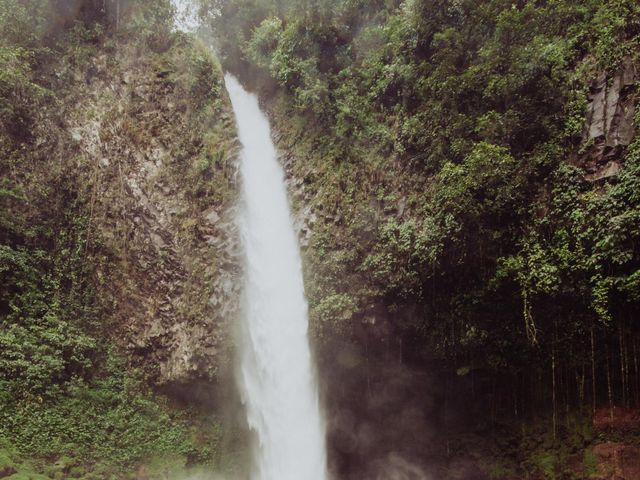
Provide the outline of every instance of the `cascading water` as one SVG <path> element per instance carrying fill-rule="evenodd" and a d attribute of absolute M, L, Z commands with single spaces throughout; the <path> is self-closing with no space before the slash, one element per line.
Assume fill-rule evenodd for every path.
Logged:
<path fill-rule="evenodd" d="M 239 137 L 242 146 L 240 167 L 243 201 L 239 222 L 246 259 L 243 333 L 240 370 L 240 385 L 247 412 L 248 424 L 255 435 L 253 480 L 327 480 L 324 426 L 320 411 L 317 388 L 307 334 L 308 326 L 307 304 L 305 300 L 299 248 L 290 215 L 282 168 L 278 163 L 267 118 L 260 110 L 257 97 L 246 92 L 234 77 L 227 75 L 225 79 L 236 117 Z"/>

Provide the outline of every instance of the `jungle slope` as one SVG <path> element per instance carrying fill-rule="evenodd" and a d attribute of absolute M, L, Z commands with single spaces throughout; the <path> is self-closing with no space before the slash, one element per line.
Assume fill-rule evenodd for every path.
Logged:
<path fill-rule="evenodd" d="M 640 307 L 640 146 L 637 114 L 640 55 L 640 7 L 633 1 L 542 2 L 417 0 L 400 2 L 231 0 L 223 5 L 203 0 L 203 12 L 213 27 L 223 64 L 260 93 L 274 124 L 294 195 L 305 249 L 306 283 L 330 416 L 332 467 L 345 478 L 391 474 L 417 475 L 421 468 L 438 478 L 610 478 L 626 456 L 638 458 L 638 429 L 640 329 L 637 316 Z M 620 442 L 609 448 L 626 454 L 608 454 L 606 440 Z"/>
<path fill-rule="evenodd" d="M 0 190 L 0 478 L 175 478 L 199 466 L 210 472 L 234 469 L 240 461 L 234 423 L 221 408 L 235 394 L 230 380 L 228 322 L 234 319 L 237 301 L 236 235 L 230 218 L 235 196 L 235 127 L 220 68 L 208 49 L 186 34 L 172 32 L 173 18 L 169 1 L 121 2 L 119 11 L 101 9 L 102 2 L 64 2 L 34 1 L 4 1 L 0 6 L 1 69 Z"/>

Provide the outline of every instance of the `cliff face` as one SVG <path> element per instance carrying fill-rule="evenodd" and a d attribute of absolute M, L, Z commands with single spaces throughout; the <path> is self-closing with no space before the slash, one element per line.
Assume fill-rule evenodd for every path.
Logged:
<path fill-rule="evenodd" d="M 44 146 L 53 141 L 61 142 L 57 160 L 89 198 L 90 240 L 101 245 L 107 259 L 98 272 L 99 293 L 112 299 L 113 338 L 132 355 L 135 364 L 143 367 L 158 385 L 211 379 L 229 363 L 228 327 L 236 315 L 238 292 L 237 238 L 232 217 L 235 194 L 235 128 L 220 69 L 207 50 L 186 37 L 178 37 L 160 51 L 153 52 L 134 44 L 115 44 L 98 50 L 87 66 L 59 65 L 57 74 L 70 78 L 64 89 L 69 93 L 62 102 L 61 123 L 52 140 L 51 117 L 44 113 L 35 127 L 35 144 Z M 46 176 L 47 164 L 40 173 Z"/>
<path fill-rule="evenodd" d="M 231 344 L 229 333 L 237 311 L 239 265 L 233 211 L 236 199 L 236 136 L 230 104 L 223 86 L 222 70 L 209 50 L 191 36 L 172 31 L 171 4 L 163 0 L 126 2 L 132 9 L 109 23 L 88 2 L 81 2 L 95 15 L 74 17 L 53 33 L 36 28 L 50 24 L 48 13 L 56 2 L 33 0 L 33 11 L 12 0 L 0 3 L 1 77 L 0 158 L 0 472 L 6 464 L 19 474 L 36 472 L 62 478 L 134 478 L 139 467 L 151 478 L 178 477 L 178 471 L 202 464 L 221 469 L 228 451 L 242 449 L 234 420 L 221 417 L 226 398 L 234 395 L 228 379 Z"/>
<path fill-rule="evenodd" d="M 328 410 L 329 445 L 332 468 L 346 478 L 360 478 L 364 475 L 405 478 L 424 478 L 430 474 L 440 478 L 493 478 L 490 472 L 504 470 L 504 479 L 523 466 L 528 471 L 544 471 L 546 459 L 557 455 L 558 468 L 572 469 L 573 474 L 581 476 L 588 467 L 591 474 L 608 479 L 617 471 L 620 478 L 634 479 L 636 464 L 625 459 L 636 452 L 635 446 L 623 443 L 610 445 L 599 440 L 618 434 L 586 420 L 578 427 L 568 427 L 565 432 L 572 432 L 566 448 L 549 444 L 550 433 L 543 428 L 515 435 L 507 425 L 498 433 L 490 433 L 484 422 L 494 413 L 487 397 L 493 395 L 480 367 L 448 368 L 418 341 L 424 333 L 417 328 L 424 317 L 438 314 L 423 307 L 415 294 L 400 298 L 378 295 L 376 278 L 369 276 L 362 258 L 382 244 L 400 246 L 389 256 L 401 270 L 413 260 L 401 244 L 415 242 L 410 230 L 385 230 L 385 226 L 420 221 L 414 198 L 431 190 L 435 178 L 407 178 L 405 167 L 388 158 L 383 173 L 364 162 L 358 164 L 357 175 L 343 164 L 329 164 L 317 154 L 316 145 L 323 141 L 309 126 L 301 128 L 307 118 L 293 117 L 285 94 L 265 91 L 264 104 L 270 113 L 295 210 L 295 219 L 303 251 L 313 333 L 319 356 L 321 378 Z M 602 75 L 597 84 L 593 82 L 581 102 L 588 106 L 579 120 L 585 131 L 582 148 L 566 156 L 579 158 L 576 176 L 584 186 L 597 181 L 609 189 L 623 169 L 627 150 L 636 137 L 634 115 L 637 103 L 637 77 L 635 65 L 628 57 L 614 75 Z M 474 342 L 475 331 L 461 332 L 462 341 Z M 397 271 L 388 269 L 382 282 L 392 282 Z M 377 198 L 376 186 L 389 188 L 384 198 Z M 453 449 L 441 439 L 446 436 L 460 443 Z M 451 351 L 454 362 L 467 362 Z M 585 468 L 583 456 L 592 460 Z M 541 473 L 530 478 L 550 478 Z M 521 407 L 516 401 L 515 416 Z M 339 285 L 349 285 L 340 292 Z"/>
<path fill-rule="evenodd" d="M 637 90 L 636 83 L 638 79 L 637 69 L 631 57 L 626 56 L 618 70 L 611 75 L 603 71 L 589 86 L 587 118 L 585 128 L 586 151 L 581 155 L 581 163 L 586 171 L 586 178 L 590 181 L 595 181 L 615 176 L 620 171 L 622 154 L 625 148 L 631 144 L 635 136 L 634 125 L 635 108 L 637 101 Z"/>
<path fill-rule="evenodd" d="M 103 54 L 94 61 L 94 73 L 79 88 L 88 99 L 68 114 L 66 127 L 75 141 L 79 157 L 88 163 L 92 171 L 93 223 L 111 251 L 114 274 L 109 288 L 116 300 L 117 336 L 124 346 L 151 370 L 159 383 L 183 382 L 212 376 L 228 358 L 227 326 L 236 313 L 238 285 L 237 247 L 232 215 L 235 180 L 233 120 L 218 67 L 212 63 L 206 51 L 199 51 L 196 58 L 183 58 L 190 53 L 176 44 L 160 58 L 141 58 L 129 49 L 109 59 Z M 204 95 L 205 104 L 194 103 L 199 95 Z"/>

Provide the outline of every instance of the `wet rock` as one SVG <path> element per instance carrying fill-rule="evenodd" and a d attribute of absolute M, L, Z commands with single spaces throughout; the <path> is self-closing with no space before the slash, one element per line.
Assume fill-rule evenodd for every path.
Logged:
<path fill-rule="evenodd" d="M 12 476 L 12 475 L 17 473 L 17 471 L 13 466 L 9 466 L 5 465 L 6 466 L 0 466 L 0 478 L 4 478 Z"/>
<path fill-rule="evenodd" d="M 402 218 L 405 212 L 406 208 L 407 199 L 406 197 L 402 197 L 398 202 L 397 207 L 397 216 L 398 218 Z"/>
<path fill-rule="evenodd" d="M 161 236 L 155 233 L 151 233 L 150 236 L 151 239 L 153 244 L 159 249 L 163 248 L 166 244 L 164 240 L 163 240 Z"/>
<path fill-rule="evenodd" d="M 636 68 L 630 56 L 625 58 L 621 66 L 612 76 L 603 71 L 591 84 L 588 97 L 589 101 L 586 123 L 584 142 L 587 146 L 579 161 L 586 170 L 585 178 L 591 181 L 598 181 L 616 176 L 620 168 L 622 152 L 633 141 L 635 134 L 633 123 L 635 112 L 636 95 L 635 88 L 638 78 Z"/>
<path fill-rule="evenodd" d="M 214 208 L 211 208 L 204 213 L 204 217 L 207 222 L 211 224 L 216 224 L 220 219 L 220 217 Z"/>
<path fill-rule="evenodd" d="M 189 128 L 188 110 L 171 110 L 179 102 L 164 82 L 155 82 L 154 65 L 142 63 L 136 52 L 120 49 L 108 63 L 119 63 L 125 68 L 107 68 L 106 57 L 95 59 L 93 75 L 100 80 L 86 84 L 83 76 L 72 86 L 86 101 L 72 107 L 66 116 L 67 130 L 79 152 L 74 172 L 87 172 L 87 183 L 97 186 L 92 226 L 112 258 L 114 267 L 105 273 L 106 284 L 114 304 L 113 313 L 118 339 L 131 353 L 133 363 L 142 368 L 159 385 L 209 379 L 219 366 L 227 361 L 225 348 L 228 326 L 235 318 L 239 294 L 239 242 L 230 206 L 220 205 L 194 206 L 192 187 L 181 174 L 175 159 L 181 157 L 184 165 L 191 165 L 199 151 L 178 151 L 177 138 L 193 138 L 195 148 L 202 144 L 202 132 Z M 220 140 L 233 145 L 233 131 L 229 130 L 229 139 Z"/>
<path fill-rule="evenodd" d="M 602 180 L 606 180 L 617 176 L 620 171 L 622 167 L 621 162 L 617 161 L 608 161 L 598 169 L 593 172 L 585 174 L 585 179 L 592 182 L 596 182 Z"/>

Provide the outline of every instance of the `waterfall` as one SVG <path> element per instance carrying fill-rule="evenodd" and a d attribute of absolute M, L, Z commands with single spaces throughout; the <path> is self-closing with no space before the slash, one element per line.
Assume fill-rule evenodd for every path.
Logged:
<path fill-rule="evenodd" d="M 249 427 L 255 434 L 252 480 L 327 480 L 324 426 L 320 411 L 316 380 L 308 341 L 308 311 L 304 291 L 299 247 L 290 215 L 282 168 L 278 162 L 267 119 L 260 109 L 257 97 L 246 92 L 234 77 L 227 75 L 225 79 L 235 113 L 239 138 L 242 145 L 240 169 L 242 184 L 242 205 L 239 224 L 245 254 L 244 315 L 239 379 Z"/>

